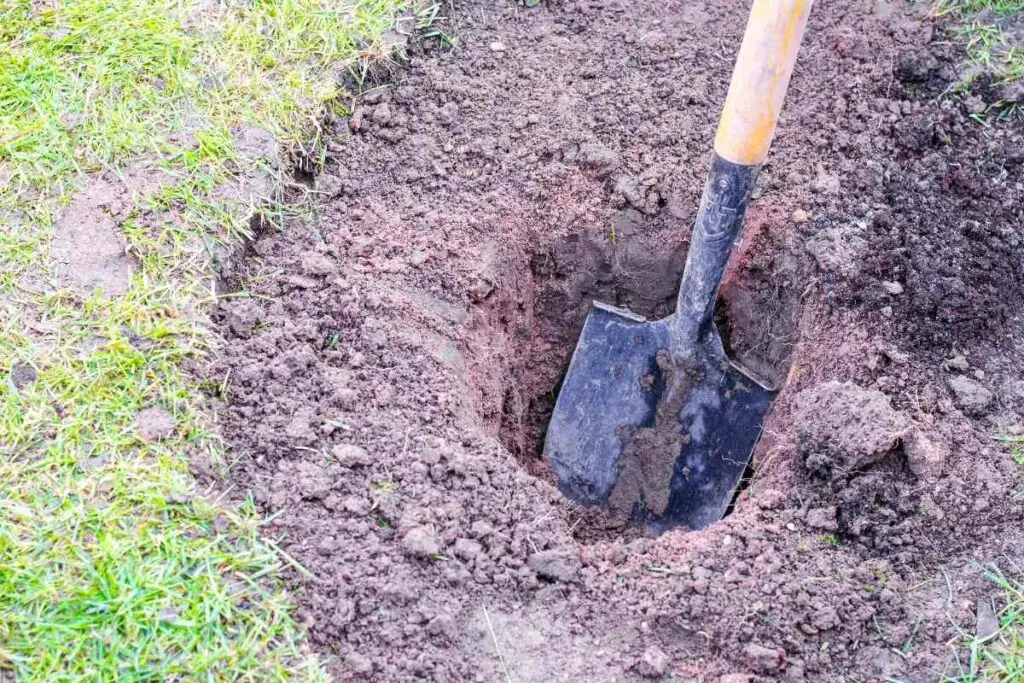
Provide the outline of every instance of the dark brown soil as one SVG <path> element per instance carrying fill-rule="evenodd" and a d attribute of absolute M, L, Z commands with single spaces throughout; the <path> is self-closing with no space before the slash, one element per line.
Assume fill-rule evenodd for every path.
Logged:
<path fill-rule="evenodd" d="M 458 50 L 421 40 L 394 83 L 369 93 L 349 121 L 336 121 L 326 169 L 315 181 L 325 198 L 317 219 L 259 238 L 236 271 L 253 298 L 226 298 L 214 315 L 226 342 L 210 378 L 228 389 L 219 424 L 233 456 L 231 482 L 273 517 L 264 531 L 316 578 L 292 574 L 300 618 L 338 680 L 600 681 L 650 679 L 716 681 L 933 681 L 970 661 L 959 649 L 996 593 L 976 564 L 1021 559 L 1024 477 L 996 436 L 1020 427 L 1024 402 L 1021 327 L 1024 130 L 1014 119 L 971 122 L 961 96 L 947 93 L 958 57 L 930 21 L 899 2 L 822 3 L 816 6 L 771 157 L 759 180 L 743 239 L 723 287 L 722 328 L 737 358 L 783 387 L 755 454 L 755 478 L 725 521 L 699 533 L 670 532 L 655 538 L 599 532 L 591 514 L 565 504 L 537 451 L 576 331 L 594 297 L 655 318 L 671 310 L 713 133 L 746 13 L 743 3 L 612 1 L 551 2 L 535 8 L 466 0 L 453 7 Z"/>

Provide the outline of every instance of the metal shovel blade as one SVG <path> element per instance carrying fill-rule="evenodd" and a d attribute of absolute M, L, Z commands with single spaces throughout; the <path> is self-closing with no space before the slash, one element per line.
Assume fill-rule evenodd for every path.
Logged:
<path fill-rule="evenodd" d="M 713 324 L 699 342 L 683 344 L 671 333 L 673 317 L 651 322 L 622 309 L 597 303 L 587 318 L 559 394 L 546 437 L 544 451 L 557 476 L 560 490 L 570 499 L 586 506 L 607 505 L 631 521 L 647 523 L 659 530 L 680 525 L 699 530 L 723 517 L 745 472 L 775 394 L 729 362 Z"/>
<path fill-rule="evenodd" d="M 587 318 L 556 403 L 543 450 L 566 497 L 585 505 L 605 505 L 615 518 L 645 522 L 658 529 L 682 525 L 699 530 L 724 516 L 746 469 L 775 394 L 728 360 L 713 321 L 716 297 L 734 243 L 741 232 L 745 211 L 760 167 L 767 154 L 810 10 L 811 0 L 754 0 L 716 136 L 711 163 L 693 230 L 674 315 L 653 323 L 624 310 L 597 304 Z"/>

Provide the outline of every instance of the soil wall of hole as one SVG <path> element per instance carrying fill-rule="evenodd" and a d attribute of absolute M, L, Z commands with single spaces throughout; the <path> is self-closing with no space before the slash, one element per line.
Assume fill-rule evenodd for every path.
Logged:
<path fill-rule="evenodd" d="M 945 95 L 960 59 L 929 19 L 903 3 L 859 2 L 816 6 L 774 148 L 751 203 L 746 232 L 722 287 L 721 318 L 736 357 L 784 386 L 755 455 L 755 479 L 727 520 L 701 533 L 591 534 L 592 521 L 560 499 L 536 453 L 546 414 L 589 301 L 598 297 L 655 318 L 670 309 L 707 163 L 708 149 L 745 17 L 741 3 L 556 2 L 534 7 L 458 2 L 445 28 L 458 35 L 457 50 L 428 37 L 410 44 L 408 61 L 394 83 L 366 93 L 350 118 L 333 121 L 326 168 L 313 182 L 324 201 L 316 217 L 259 237 L 234 272 L 241 289 L 255 296 L 226 298 L 213 315 L 224 342 L 207 375 L 226 391 L 216 408 L 231 458 L 227 481 L 273 518 L 264 531 L 312 574 L 291 575 L 301 618 L 332 673 L 341 680 L 725 680 L 930 680 L 957 670 L 957 627 L 971 634 L 999 598 L 972 562 L 1005 562 L 1021 556 L 1021 470 L 995 436 L 1019 428 L 1024 389 L 1020 379 L 1022 130 L 1013 118 L 978 126 L 968 116 L 990 94 Z"/>

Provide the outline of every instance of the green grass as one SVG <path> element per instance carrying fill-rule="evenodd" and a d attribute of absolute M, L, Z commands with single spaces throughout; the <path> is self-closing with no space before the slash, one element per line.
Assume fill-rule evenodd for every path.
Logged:
<path fill-rule="evenodd" d="M 1008 579 L 994 567 L 989 573 L 990 579 L 1003 590 L 1006 604 L 999 613 L 1000 630 L 993 640 L 982 644 L 972 649 L 981 660 L 980 665 L 985 680 L 1007 682 L 1024 681 L 1024 585 L 1018 580 Z"/>
<path fill-rule="evenodd" d="M 963 43 L 974 74 L 986 73 L 998 81 L 1014 81 L 1024 77 L 1024 45 L 1017 44 L 1003 29 L 1000 22 L 1017 16 L 1024 8 L 1024 0 L 939 0 L 935 7 L 936 15 L 954 19 L 951 31 L 954 38 Z"/>
<path fill-rule="evenodd" d="M 965 637 L 964 646 L 969 655 L 969 661 L 959 661 L 960 675 L 944 678 L 951 683 L 1018 683 L 1024 680 L 1024 584 L 1019 576 L 1016 580 L 1009 578 L 996 567 L 985 567 L 985 576 L 1003 592 L 1003 605 L 997 614 L 1000 626 L 995 633 L 983 638 L 975 636 Z"/>
<path fill-rule="evenodd" d="M 339 76 L 374 54 L 400 8 L 397 0 L 260 0 L 232 3 L 160 0 L 0 0 L 0 671 L 12 671 L 20 681 L 311 680 L 323 678 L 319 662 L 307 652 L 278 575 L 288 559 L 258 533 L 260 523 L 251 505 L 228 505 L 211 492 L 197 491 L 189 471 L 190 459 L 222 460 L 208 405 L 181 368 L 182 362 L 208 352 L 211 342 L 198 314 L 210 303 L 210 254 L 244 234 L 254 205 L 273 204 L 283 181 L 276 166 L 239 148 L 239 126 L 259 127 L 286 148 L 316 154 L 323 114 L 342 105 Z M 102 172 L 117 174 L 142 158 L 162 172 L 162 188 L 149 197 L 135 196 L 118 224 L 136 266 L 128 293 L 110 298 L 60 287 L 49 251 L 56 218 L 76 194 Z M 137 434 L 133 420 L 142 407 L 161 405 L 175 417 L 174 434 L 148 443 Z M 263 197 L 232 191 L 240 177 L 267 177 Z M 16 362 L 35 368 L 36 382 L 16 388 L 9 375 Z"/>
<path fill-rule="evenodd" d="M 1024 578 L 1021 568 L 1014 566 L 1015 574 L 1013 579 L 1008 576 L 995 565 L 985 568 L 985 575 L 1002 593 L 1002 607 L 998 613 L 999 629 L 995 634 L 985 638 L 979 638 L 975 635 L 965 638 L 965 646 L 970 655 L 969 662 L 960 662 L 960 668 L 964 673 L 959 677 L 947 679 L 959 683 L 979 683 L 984 682 L 1017 683 L 1024 680 Z M 1024 466 L 1024 437 L 1001 437 L 1015 463 Z"/>
<path fill-rule="evenodd" d="M 1019 465 L 1024 466 L 1024 436 L 1005 436 L 998 439 L 1006 445 L 1010 452 L 1011 458 Z"/>

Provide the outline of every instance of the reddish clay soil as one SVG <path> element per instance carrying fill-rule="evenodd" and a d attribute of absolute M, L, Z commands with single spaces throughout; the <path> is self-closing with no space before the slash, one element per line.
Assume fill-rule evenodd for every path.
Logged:
<path fill-rule="evenodd" d="M 720 322 L 737 359 L 783 386 L 754 457 L 754 478 L 726 520 L 699 533 L 677 530 L 654 538 L 566 504 L 539 455 L 543 428 L 580 325 L 594 297 L 655 317 L 671 308 L 746 8 L 744 3 L 593 0 L 544 2 L 536 8 L 463 0 L 448 19 L 458 48 L 419 37 L 394 81 L 367 93 L 350 119 L 334 121 L 326 169 L 314 182 L 323 199 L 316 217 L 258 237 L 226 286 L 255 296 L 225 298 L 213 316 L 225 339 L 209 377 L 228 389 L 217 411 L 232 457 L 229 481 L 272 517 L 264 531 L 311 573 L 290 578 L 312 642 L 338 680 L 567 681 L 930 681 L 967 671 L 963 636 L 988 627 L 1001 598 L 975 562 L 1012 569 L 1024 553 L 1023 471 L 996 436 L 1020 429 L 1024 395 L 1021 304 L 1024 287 L 1024 131 L 1016 118 L 976 124 L 968 114 L 997 98 L 981 85 L 968 96 L 952 92 L 959 56 L 931 19 L 899 2 L 821 3 L 815 8 L 772 153 L 750 207 L 746 232 L 723 286 Z"/>

